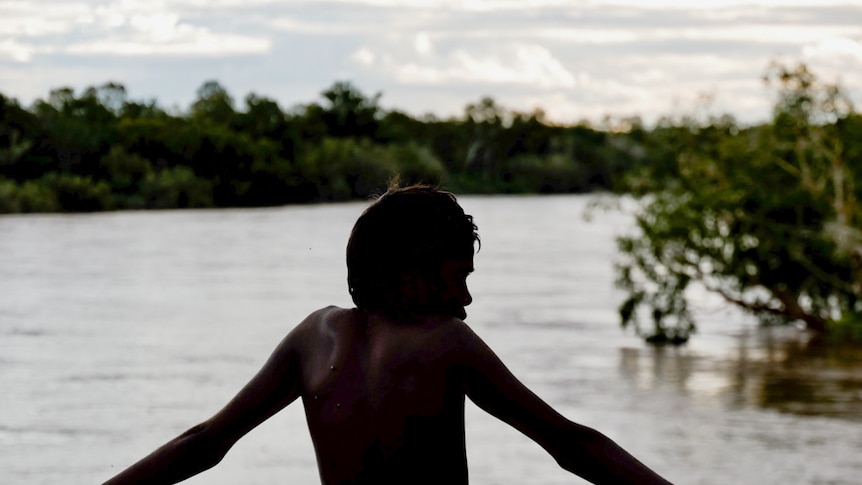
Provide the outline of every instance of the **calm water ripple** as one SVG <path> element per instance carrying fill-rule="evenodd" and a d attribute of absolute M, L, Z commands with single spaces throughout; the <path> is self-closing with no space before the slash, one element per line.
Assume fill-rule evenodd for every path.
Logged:
<path fill-rule="evenodd" d="M 0 217 L 0 401 L 0 484 L 98 483 L 220 408 L 256 371 L 282 336 L 311 310 L 328 304 L 351 305 L 345 286 L 344 244 L 363 203 L 263 209 L 14 216 Z M 463 206 L 476 217 L 483 242 L 470 283 L 475 302 L 469 309 L 469 322 L 524 382 L 569 418 L 600 429 L 677 484 L 859 484 L 862 471 L 862 354 L 857 350 L 812 348 L 794 331 L 761 328 L 706 295 L 695 295 L 701 330 L 686 348 L 652 348 L 618 327 L 615 307 L 621 296 L 613 287 L 614 236 L 630 228 L 629 218 L 621 212 L 596 213 L 590 222 L 582 217 L 591 197 L 462 197 Z M 187 482 L 205 484 L 317 483 L 316 464 L 300 406 L 294 404 L 243 439 L 219 466 Z M 547 484 L 578 483 L 532 442 L 470 405 L 467 435 L 472 484 Z"/>

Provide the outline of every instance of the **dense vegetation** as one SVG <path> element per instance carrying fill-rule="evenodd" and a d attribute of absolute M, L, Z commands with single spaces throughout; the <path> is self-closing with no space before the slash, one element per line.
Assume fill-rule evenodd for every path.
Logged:
<path fill-rule="evenodd" d="M 467 106 L 462 117 L 443 120 L 380 109 L 379 95 L 368 97 L 347 83 L 337 83 L 322 93 L 322 100 L 285 111 L 272 99 L 249 93 L 239 111 L 231 95 L 216 82 L 203 83 L 187 112 L 170 112 L 151 102 L 129 100 L 122 85 L 111 83 L 76 94 L 71 88 L 57 89 L 28 108 L 0 94 L 0 213 L 249 206 L 356 199 L 380 192 L 394 173 L 404 180 L 436 183 L 461 193 L 539 193 L 601 190 L 632 194 L 641 201 L 636 217 L 638 233 L 619 239 L 623 260 L 618 267 L 618 283 L 629 295 L 619 311 L 624 325 L 636 325 L 651 342 L 685 342 L 695 326 L 685 295 L 692 284 L 700 285 L 769 322 L 803 322 L 814 331 L 862 340 L 862 217 L 857 202 L 862 195 L 855 182 L 862 174 L 862 119 L 838 87 L 821 83 L 803 66 L 774 65 L 765 77 L 778 93 L 772 120 L 757 126 L 742 126 L 730 117 L 663 119 L 649 129 L 635 118 L 597 128 L 585 123 L 569 126 L 548 123 L 541 112 L 521 113 L 507 110 L 488 98 Z"/>
<path fill-rule="evenodd" d="M 242 110 L 236 110 L 231 95 L 216 82 L 207 82 L 197 91 L 197 98 L 185 114 L 171 114 L 154 103 L 128 100 L 123 86 L 111 83 L 86 89 L 78 95 L 70 88 L 54 89 L 46 100 L 38 100 L 29 109 L 0 94 L 0 212 L 85 211 L 148 208 L 256 206 L 363 198 L 380 191 L 396 172 L 404 180 L 440 184 L 461 192 L 509 193 L 516 192 L 571 192 L 614 188 L 634 159 L 620 135 L 594 130 L 585 125 L 566 127 L 546 123 L 541 112 L 527 114 L 508 111 L 487 98 L 467 107 L 462 119 L 439 120 L 429 116 L 420 120 L 398 111 L 383 111 L 378 105 L 379 96 L 367 97 L 348 83 L 337 83 L 322 93 L 322 102 L 300 106 L 286 112 L 273 100 L 250 93 Z"/>
<path fill-rule="evenodd" d="M 862 213 L 858 204 L 862 194 L 855 181 L 862 180 L 862 118 L 837 86 L 820 83 L 804 65 L 793 67 L 774 65 L 765 78 L 778 94 L 771 123 L 742 129 L 726 117 L 699 122 L 690 118 L 673 125 L 661 124 L 650 133 L 650 160 L 631 173 L 631 189 L 643 200 L 636 218 L 639 233 L 618 240 L 625 260 L 618 268 L 619 285 L 628 291 L 628 298 L 620 308 L 623 324 L 637 324 L 641 312 L 651 323 L 644 332 L 654 341 L 684 342 L 695 327 L 685 294 L 692 283 L 702 286 L 768 323 L 803 322 L 810 330 L 845 340 L 862 340 Z"/>

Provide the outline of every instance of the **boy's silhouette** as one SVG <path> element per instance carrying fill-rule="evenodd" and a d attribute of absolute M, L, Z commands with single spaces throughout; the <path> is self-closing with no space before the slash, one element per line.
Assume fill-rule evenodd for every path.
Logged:
<path fill-rule="evenodd" d="M 491 414 L 515 427 L 547 450 L 563 468 L 594 483 L 633 484 L 668 483 L 598 431 L 573 423 L 560 415 L 516 379 L 492 351 L 464 322 L 471 299 L 465 280 L 473 270 L 474 247 L 479 241 L 471 215 L 466 216 L 453 195 L 426 186 L 392 187 L 358 218 L 347 247 L 348 284 L 356 309 L 325 308 L 312 313 L 286 336 L 257 375 L 218 413 L 169 442 L 106 483 L 110 484 L 141 483 L 165 484 L 178 482 L 216 465 L 239 438 L 295 400 L 301 397 L 317 458 L 321 480 L 325 484 L 467 484 L 468 478 L 465 447 L 464 414 L 465 396 Z"/>

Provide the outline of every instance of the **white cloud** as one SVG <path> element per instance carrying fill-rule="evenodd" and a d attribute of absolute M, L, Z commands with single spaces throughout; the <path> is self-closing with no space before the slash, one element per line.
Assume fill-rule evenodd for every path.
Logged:
<path fill-rule="evenodd" d="M 378 7 L 394 7 L 416 9 L 445 9 L 453 11 L 494 12 L 510 10 L 535 10 L 540 8 L 569 7 L 576 3 L 572 0 L 330 0 L 334 3 Z M 631 7 L 655 10 L 660 9 L 709 9 L 733 7 L 755 7 L 759 6 L 770 7 L 806 6 L 818 7 L 853 4 L 859 0 L 699 0 L 695 2 L 688 0 L 650 0 L 649 2 L 641 0 L 583 0 L 574 5 L 581 7 Z M 242 4 L 243 0 L 188 0 L 179 3 L 187 3 L 208 7 L 211 3 L 217 6 L 227 5 L 232 6 Z M 273 4 L 276 0 L 255 0 L 253 4 Z M 288 4 L 302 4 L 308 0 L 288 0 L 281 2 Z"/>
<path fill-rule="evenodd" d="M 575 78 L 546 48 L 536 45 L 515 45 L 512 50 L 513 54 L 503 59 L 495 55 L 477 56 L 465 50 L 457 50 L 448 59 L 441 62 L 442 66 L 423 65 L 411 62 L 395 67 L 395 77 L 401 82 L 412 84 L 475 83 L 504 84 L 517 84 L 548 89 L 552 88 L 571 87 L 575 85 Z"/>
<path fill-rule="evenodd" d="M 605 6 L 630 6 L 647 9 L 709 9 L 735 7 L 807 7 L 805 6 L 816 7 L 849 5 L 855 3 L 859 4 L 858 0 L 699 0 L 695 2 L 688 0 L 652 0 L 648 2 L 636 0 L 590 0 L 590 4 Z"/>
<path fill-rule="evenodd" d="M 136 15 L 132 17 L 129 22 L 130 26 L 139 33 L 145 35 L 151 42 L 164 42 L 179 37 L 190 35 L 195 36 L 194 27 L 186 24 L 180 24 L 178 15 L 174 14 L 155 14 L 153 15 Z M 205 29 L 198 29 L 202 31 Z"/>
<path fill-rule="evenodd" d="M 74 26 L 74 19 L 78 18 L 89 10 L 85 4 L 78 3 L 50 5 L 48 9 L 33 2 L 0 2 L 0 35 L 11 35 L 32 37 L 63 33 L 71 31 Z"/>
<path fill-rule="evenodd" d="M 314 21 L 299 17 L 282 15 L 266 20 L 266 26 L 279 31 L 298 34 L 329 36 L 363 34 L 376 35 L 381 33 L 381 28 L 377 25 L 357 23 L 339 23 L 335 21 L 329 22 Z"/>
<path fill-rule="evenodd" d="M 419 32 L 414 38 L 414 47 L 417 53 L 421 55 L 425 56 L 429 55 L 433 53 L 433 46 L 430 38 L 428 34 L 424 32 Z"/>
<path fill-rule="evenodd" d="M 72 54 L 147 55 L 194 55 L 211 56 L 264 53 L 272 47 L 268 38 L 240 34 L 215 32 L 208 28 L 180 21 L 180 15 L 163 1 L 120 0 L 103 5 L 82 2 L 66 3 L 50 2 L 46 5 L 37 5 L 33 2 L 14 2 L 0 3 L 0 35 L 11 37 L 0 42 L 0 56 L 20 62 L 31 62 L 35 53 L 48 52 L 64 52 Z M 60 45 L 56 40 L 54 48 L 35 48 L 28 39 L 48 38 L 74 34 L 72 38 L 64 39 Z"/>
<path fill-rule="evenodd" d="M 46 91 L 60 79 L 70 79 L 70 65 L 81 83 L 100 83 L 109 77 L 130 84 L 139 82 L 168 106 L 184 80 L 218 77 L 227 84 L 258 92 L 266 86 L 280 86 L 268 93 L 287 105 L 309 101 L 299 96 L 338 79 L 349 79 L 400 102 L 399 109 L 436 111 L 484 93 L 493 96 L 502 104 L 524 109 L 542 106 L 553 119 L 624 113 L 664 115 L 668 108 L 708 91 L 727 101 L 728 110 L 755 112 L 756 100 L 770 101 L 758 79 L 772 57 L 785 54 L 792 63 L 803 59 L 822 80 L 838 78 L 858 98 L 862 93 L 862 23 L 849 21 L 862 11 L 861 0 L 722 0 L 449 0 L 38 0 L 0 0 L 0 77 L 5 95 Z M 167 74 L 173 81 L 152 75 L 151 61 L 174 56 L 192 61 Z M 242 55 L 258 55 L 250 70 Z M 301 81 L 296 81 L 295 65 L 305 66 Z M 86 69 L 72 57 L 87 54 Z M 128 64 L 117 57 L 134 56 Z"/>
<path fill-rule="evenodd" d="M 125 14 L 120 12 L 116 12 L 103 8 L 97 8 L 96 11 L 97 16 L 101 18 L 105 26 L 110 29 L 121 27 L 127 22 L 127 18 Z"/>
<path fill-rule="evenodd" d="M 368 67 L 373 65 L 375 61 L 376 57 L 373 52 L 368 49 L 363 47 L 356 51 L 351 57 L 355 61 L 364 66 Z"/>
<path fill-rule="evenodd" d="M 587 27 L 579 25 L 568 27 L 547 27 L 537 28 L 529 24 L 517 31 L 519 35 L 536 39 L 587 45 L 610 45 L 633 44 L 651 42 L 689 42 L 693 41 L 732 42 L 744 42 L 756 44 L 779 44 L 800 45 L 813 43 L 828 38 L 862 36 L 862 25 L 814 25 L 755 23 L 751 22 L 730 24 L 723 22 L 712 25 L 705 21 L 700 25 L 693 25 L 685 27 L 657 25 L 644 22 L 624 29 L 617 27 Z M 480 30 L 467 34 L 474 38 L 491 38 L 504 36 L 508 29 L 502 28 L 498 30 Z"/>
<path fill-rule="evenodd" d="M 259 54 L 267 52 L 271 47 L 269 39 L 233 34 L 215 33 L 206 28 L 180 23 L 176 15 L 134 15 L 128 22 L 133 32 L 113 35 L 109 38 L 95 41 L 74 43 L 67 48 L 67 52 L 77 54 L 91 54 L 132 55 L 190 55 L 219 56 L 243 54 Z"/>
<path fill-rule="evenodd" d="M 170 3 L 175 7 L 208 8 L 233 8 L 238 7 L 261 6 L 272 5 L 278 3 L 278 0 L 172 0 Z"/>
<path fill-rule="evenodd" d="M 740 68 L 740 59 L 728 55 L 699 53 L 698 55 L 686 55 L 678 53 L 663 54 L 663 52 L 648 56 L 641 56 L 633 55 L 620 59 L 620 64 L 626 65 L 626 71 L 636 74 L 640 81 L 646 81 L 650 78 L 654 79 L 661 83 L 673 80 L 683 80 L 700 79 L 717 81 L 723 79 L 728 75 L 738 72 Z M 757 72 L 752 76 L 755 78 L 761 73 Z M 647 73 L 651 73 L 651 76 L 643 76 Z"/>
<path fill-rule="evenodd" d="M 581 44 L 621 44 L 634 42 L 643 39 L 642 35 L 632 29 L 571 27 L 572 28 L 547 28 L 537 29 L 529 33 L 537 38 Z"/>
<path fill-rule="evenodd" d="M 13 39 L 6 39 L 0 40 L 0 60 L 7 59 L 14 62 L 23 63 L 29 62 L 36 51 L 36 49 L 32 46 L 19 43 Z"/>
<path fill-rule="evenodd" d="M 760 43 L 776 43 L 798 45 L 814 42 L 830 37 L 862 34 L 861 26 L 847 25 L 824 26 L 820 25 L 794 25 L 790 24 L 778 25 L 763 24 L 759 25 L 753 24 L 742 26 L 693 27 L 681 29 L 656 29 L 652 37 L 656 39 L 674 40 L 729 41 Z"/>
<path fill-rule="evenodd" d="M 564 6 L 572 2 L 569 0 L 333 0 L 334 3 L 361 5 L 390 8 L 395 7 L 415 9 L 441 9 L 469 11 L 494 11 L 516 9 L 520 10 L 527 9 L 534 9 L 543 7 Z M 303 0 L 294 0 L 299 4 Z"/>
<path fill-rule="evenodd" d="M 159 44 L 131 40 L 105 41 L 75 44 L 69 47 L 66 51 L 73 54 L 91 55 L 98 54 L 140 56 L 165 55 L 173 56 L 186 55 L 195 55 L 216 57 L 221 56 L 245 54 L 256 54 L 266 52 L 270 46 L 268 42 L 254 39 L 232 36 L 199 36 L 191 40 Z"/>
<path fill-rule="evenodd" d="M 807 59 L 816 60 L 820 62 L 838 62 L 849 61 L 862 62 L 862 42 L 857 41 L 846 37 L 832 37 L 821 40 L 815 44 L 806 46 L 803 50 L 803 56 Z"/>

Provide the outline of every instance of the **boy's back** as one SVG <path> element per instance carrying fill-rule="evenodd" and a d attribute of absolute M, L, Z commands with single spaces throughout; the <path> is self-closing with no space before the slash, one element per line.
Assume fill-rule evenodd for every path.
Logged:
<path fill-rule="evenodd" d="M 328 307 L 310 316 L 287 340 L 296 353 L 301 375 L 299 385 L 323 483 L 422 483 L 451 484 L 468 483 L 464 437 L 464 411 L 465 385 L 457 343 L 464 340 L 465 325 L 453 317 L 426 317 L 403 323 L 381 314 Z"/>

